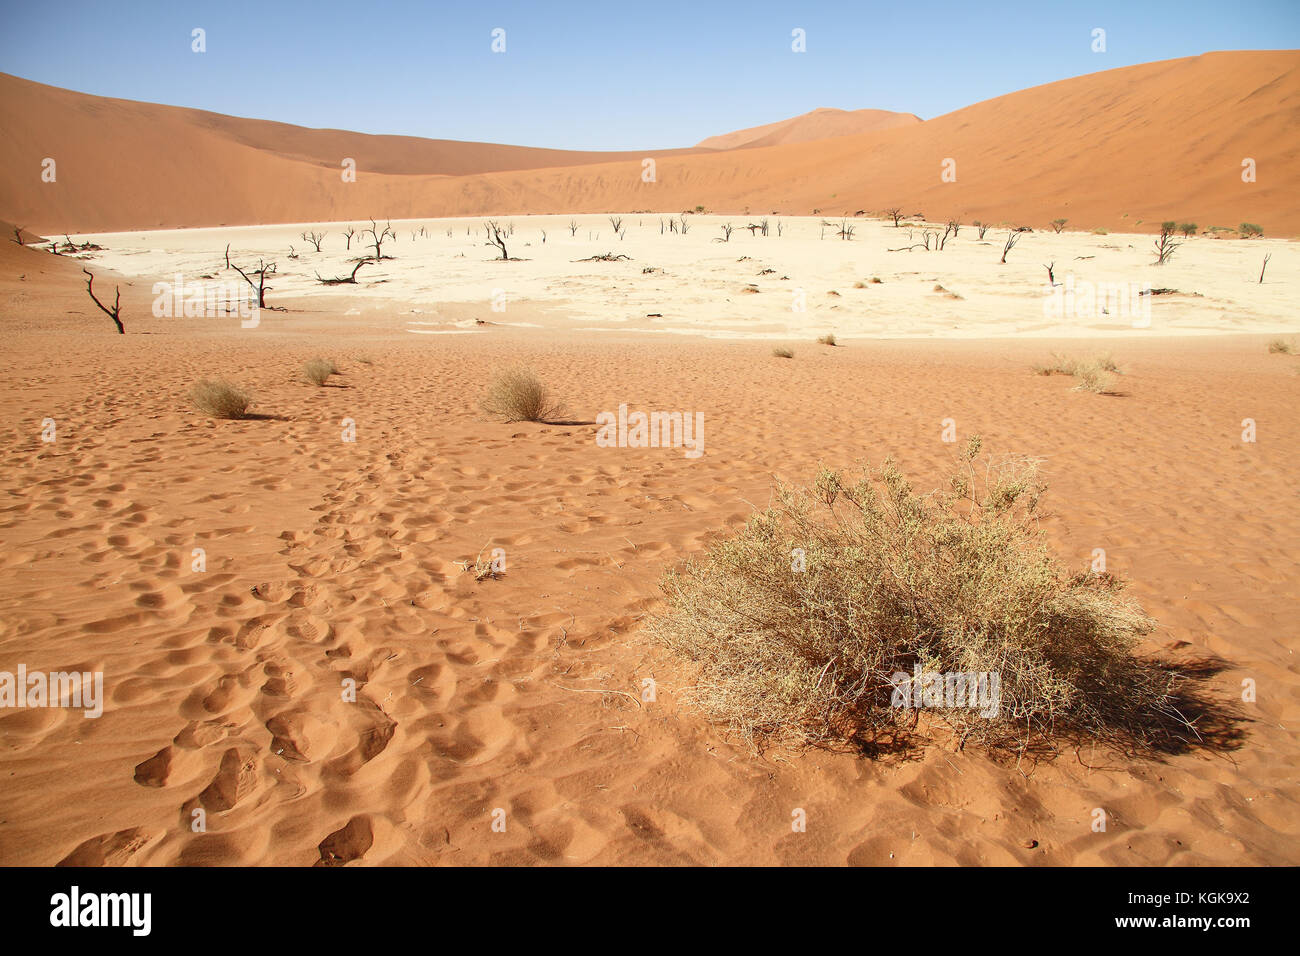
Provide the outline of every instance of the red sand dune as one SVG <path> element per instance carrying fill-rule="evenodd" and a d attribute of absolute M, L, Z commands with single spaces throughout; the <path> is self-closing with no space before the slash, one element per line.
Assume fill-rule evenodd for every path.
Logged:
<path fill-rule="evenodd" d="M 751 148 L 817 140 L 912 125 L 922 122 L 915 114 L 872 109 L 849 111 L 830 108 L 821 108 L 783 121 L 762 125 L 708 138 L 697 144 L 697 148 L 720 149 Z"/>
<path fill-rule="evenodd" d="M 1300 51 L 1214 52 L 1092 74 L 998 97 L 925 122 L 835 138 L 714 152 L 657 153 L 657 182 L 642 182 L 642 154 L 575 153 L 318 131 L 69 92 L 0 76 L 0 216 L 43 232 L 355 219 L 682 209 L 703 205 L 713 211 L 838 215 L 899 205 L 908 213 L 1042 226 L 1064 216 L 1073 228 L 1137 229 L 1168 218 L 1196 221 L 1202 228 L 1258 222 L 1270 236 L 1300 234 Z M 337 165 L 344 155 L 358 159 L 358 182 L 343 183 Z M 58 161 L 58 182 L 40 182 L 40 161 L 48 156 Z M 1242 160 L 1255 159 L 1258 182 L 1242 183 Z M 956 160 L 957 182 L 941 182 L 941 162 Z"/>

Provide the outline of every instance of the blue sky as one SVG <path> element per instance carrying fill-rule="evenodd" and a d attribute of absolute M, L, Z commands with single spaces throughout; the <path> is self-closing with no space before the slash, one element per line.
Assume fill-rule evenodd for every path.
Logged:
<path fill-rule="evenodd" d="M 222 2 L 218 3 L 0 0 L 0 71 L 83 92 L 186 106 L 307 126 L 541 146 L 591 148 L 659 148 L 692 144 L 707 136 L 824 107 L 898 109 L 929 118 L 1008 92 L 1098 70 L 1225 49 L 1292 49 L 1300 47 L 1300 0 L 1183 0 L 948 2 L 719 2 L 678 0 L 508 3 L 398 0 Z M 207 53 L 191 52 L 191 29 L 206 30 Z M 807 53 L 791 52 L 791 30 L 806 30 Z M 506 30 L 506 53 L 491 52 L 492 29 Z M 1106 29 L 1107 52 L 1092 52 L 1092 29 Z"/>

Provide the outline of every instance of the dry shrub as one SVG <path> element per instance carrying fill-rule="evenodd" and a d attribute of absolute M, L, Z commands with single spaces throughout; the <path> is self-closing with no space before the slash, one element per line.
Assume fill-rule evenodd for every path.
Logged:
<path fill-rule="evenodd" d="M 305 363 L 303 367 L 304 376 L 310 382 L 318 386 L 323 386 L 331 375 L 338 374 L 338 369 L 332 360 L 316 358 Z"/>
<path fill-rule="evenodd" d="M 919 719 L 919 710 L 895 706 L 893 676 L 915 673 L 998 673 L 1001 686 L 996 716 L 962 708 L 926 708 L 927 728 L 948 725 L 956 739 L 1020 753 L 1052 746 L 1053 738 L 1103 741 L 1138 750 L 1170 747 L 1192 735 L 1177 708 L 1173 669 L 1134 653 L 1135 644 L 1155 626 L 1141 609 L 1120 596 L 1121 583 L 1110 574 L 1068 573 L 1051 557 L 1035 519 L 1036 506 L 1043 489 L 1031 459 L 976 466 L 978 436 L 951 472 L 949 491 L 918 495 L 890 460 L 852 483 L 824 468 L 812 488 L 777 487 L 774 504 L 661 580 L 667 606 L 648 625 L 654 637 L 699 663 L 695 684 L 686 691 L 686 702 L 755 742 L 847 742 L 869 749 L 902 744 Z M 805 570 L 794 571 L 797 552 L 804 555 Z"/>
<path fill-rule="evenodd" d="M 1078 381 L 1074 389 L 1103 394 L 1110 392 L 1116 382 L 1113 373 L 1120 374 L 1120 370 L 1111 356 L 1107 354 L 1084 360 L 1067 357 L 1054 353 L 1052 363 L 1047 365 L 1037 365 L 1033 368 L 1038 374 L 1045 375 L 1061 374 L 1072 376 Z"/>
<path fill-rule="evenodd" d="M 1271 354 L 1293 354 L 1296 350 L 1296 345 L 1291 341 L 1278 338 L 1270 342 L 1268 346 L 1268 352 Z"/>
<path fill-rule="evenodd" d="M 772 355 L 779 358 L 792 359 L 794 355 L 793 351 L 787 348 L 777 347 L 772 350 Z"/>
<path fill-rule="evenodd" d="M 837 346 L 837 341 L 834 334 L 828 334 L 818 338 L 817 343 L 830 346 Z"/>
<path fill-rule="evenodd" d="M 531 370 L 523 367 L 516 367 L 498 375 L 481 401 L 482 410 L 507 422 L 527 421 L 546 422 L 564 414 L 564 408 L 560 403 L 553 401 L 549 391 Z"/>
<path fill-rule="evenodd" d="M 201 380 L 192 387 L 188 396 L 192 404 L 203 413 L 216 418 L 238 420 L 247 417 L 247 411 L 253 401 L 251 393 L 238 386 L 223 380 Z"/>

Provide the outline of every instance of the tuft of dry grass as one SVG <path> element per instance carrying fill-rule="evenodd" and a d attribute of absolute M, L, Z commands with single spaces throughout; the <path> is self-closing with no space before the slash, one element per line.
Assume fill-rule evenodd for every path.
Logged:
<path fill-rule="evenodd" d="M 837 341 L 835 335 L 832 333 L 818 338 L 817 343 L 830 346 L 837 346 Z"/>
<path fill-rule="evenodd" d="M 241 387 L 222 380 L 200 380 L 189 390 L 188 397 L 192 404 L 203 413 L 215 418 L 237 420 L 247 417 L 247 412 L 253 401 L 251 393 Z"/>
<path fill-rule="evenodd" d="M 321 358 L 315 358 L 303 364 L 303 372 L 306 379 L 317 386 L 323 386 L 332 375 L 338 374 L 338 368 L 332 360 Z"/>
<path fill-rule="evenodd" d="M 1271 341 L 1268 345 L 1268 352 L 1271 354 L 1294 354 L 1296 351 L 1296 344 L 1292 341 L 1278 338 Z"/>
<path fill-rule="evenodd" d="M 481 403 L 482 409 L 490 415 L 508 422 L 526 421 L 545 422 L 565 414 L 563 406 L 552 399 L 549 391 L 531 370 L 524 367 L 516 367 L 499 374 L 491 384 Z"/>
<path fill-rule="evenodd" d="M 792 359 L 794 355 L 793 351 L 787 348 L 781 347 L 777 347 L 772 349 L 772 355 L 779 358 Z"/>
<path fill-rule="evenodd" d="M 1076 390 L 1084 390 L 1102 394 L 1110 392 L 1115 383 L 1114 374 L 1123 374 L 1109 353 L 1089 359 L 1077 359 L 1053 353 L 1051 364 L 1034 365 L 1034 371 L 1038 374 L 1043 375 L 1064 374 L 1077 379 Z"/>
<path fill-rule="evenodd" d="M 1192 735 L 1174 691 L 1180 677 L 1164 664 L 1135 654 L 1137 643 L 1156 625 L 1141 609 L 1121 596 L 1121 583 L 1110 574 L 1070 573 L 1053 560 L 1035 517 L 1044 488 L 1030 459 L 978 463 L 978 436 L 954 465 L 946 490 L 919 494 L 890 459 L 851 480 L 823 467 L 811 488 L 777 487 L 773 505 L 660 580 L 666 607 L 649 621 L 650 634 L 697 664 L 684 702 L 756 743 L 848 743 L 868 749 L 904 745 L 924 715 L 927 731 L 947 726 L 958 742 L 975 741 L 997 752 L 1052 749 L 1054 739 L 1102 741 L 1133 750 L 1175 749 Z M 927 699 L 909 707 L 905 680 L 920 674 L 997 674 L 996 712 Z"/>

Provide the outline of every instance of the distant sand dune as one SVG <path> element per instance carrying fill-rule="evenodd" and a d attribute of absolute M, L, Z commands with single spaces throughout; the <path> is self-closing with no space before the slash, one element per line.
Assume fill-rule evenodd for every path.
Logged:
<path fill-rule="evenodd" d="M 785 120 L 707 138 L 696 145 L 701 148 L 720 149 L 751 148 L 817 140 L 912 125 L 922 122 L 915 114 L 872 109 L 848 111 L 838 109 L 822 108 Z"/>
<path fill-rule="evenodd" d="M 1168 217 L 1233 228 L 1244 220 L 1261 224 L 1270 236 L 1300 234 L 1300 51 L 1214 52 L 1092 74 L 998 97 L 925 122 L 832 138 L 715 152 L 623 154 L 580 153 L 320 131 L 73 93 L 5 76 L 0 82 L 0 216 L 41 232 L 77 232 L 185 226 L 470 215 L 689 209 L 702 204 L 713 211 L 837 215 L 898 205 L 941 221 L 948 216 L 1042 226 L 1062 216 L 1075 228 L 1145 229 Z M 58 162 L 57 184 L 40 182 L 41 160 L 49 156 Z M 358 181 L 343 183 L 338 163 L 348 156 L 357 159 Z M 656 156 L 656 182 L 642 182 L 642 159 Z M 956 163 L 956 182 L 941 182 L 941 162 L 951 157 Z M 1242 161 L 1255 160 L 1257 182 L 1242 182 Z"/>

